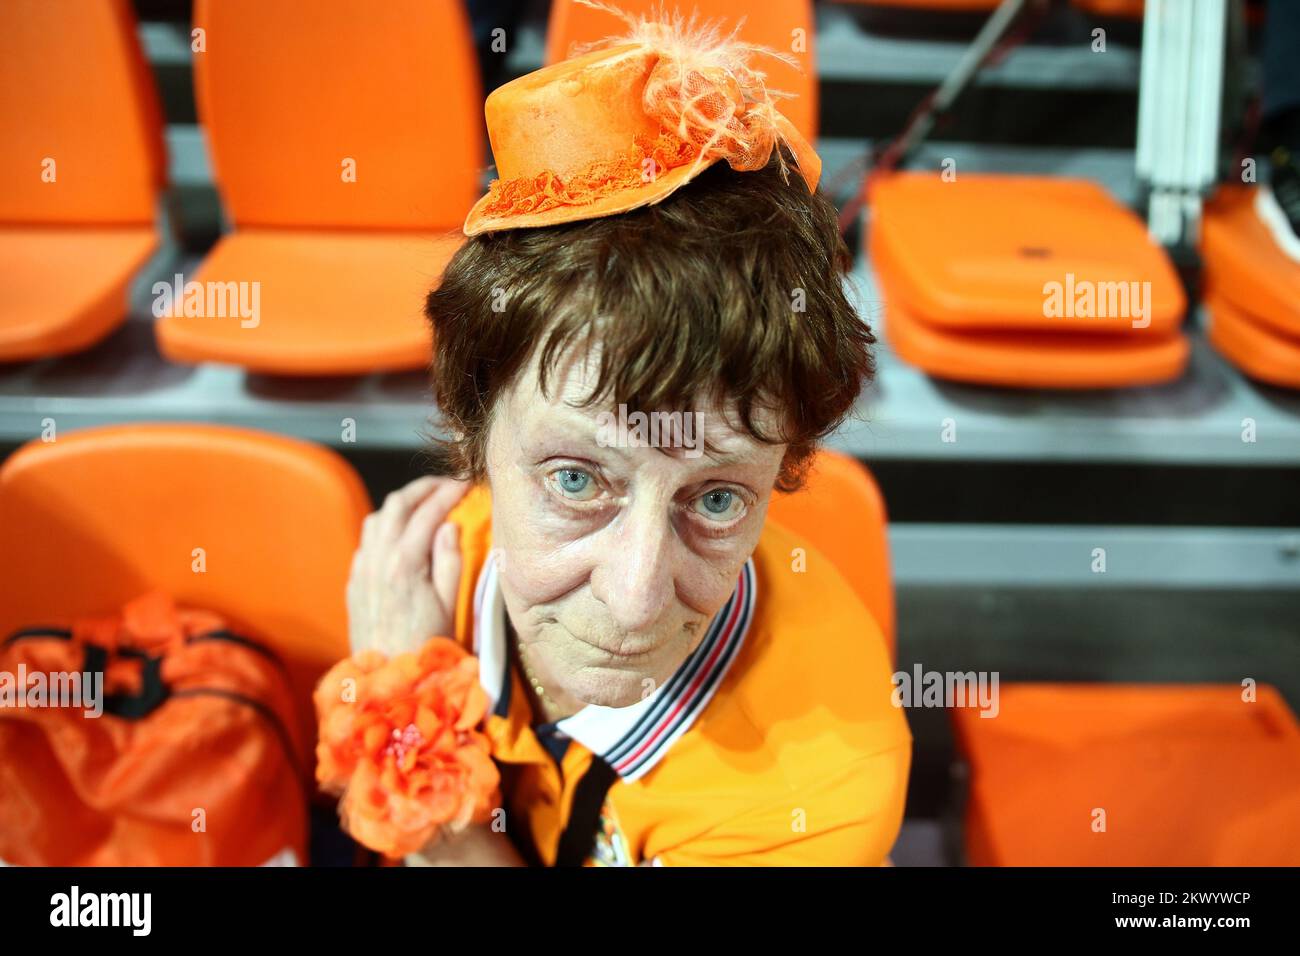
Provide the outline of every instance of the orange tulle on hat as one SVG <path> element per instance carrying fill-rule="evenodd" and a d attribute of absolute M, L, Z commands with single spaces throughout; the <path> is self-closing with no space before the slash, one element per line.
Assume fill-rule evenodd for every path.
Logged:
<path fill-rule="evenodd" d="M 737 40 L 738 28 L 725 36 L 714 22 L 700 25 L 677 14 L 656 19 L 637 18 L 595 0 L 575 0 L 618 16 L 630 27 L 630 34 L 601 41 L 589 52 L 531 73 L 500 87 L 487 98 L 484 112 L 499 177 L 471 210 L 464 225 L 465 235 L 515 228 L 544 226 L 611 215 L 661 201 L 721 159 L 739 172 L 764 168 L 780 142 L 788 147 L 809 190 L 815 190 L 822 163 L 812 147 L 775 106 L 785 94 L 767 88 L 755 61 L 764 56 L 794 63 L 793 56 Z"/>

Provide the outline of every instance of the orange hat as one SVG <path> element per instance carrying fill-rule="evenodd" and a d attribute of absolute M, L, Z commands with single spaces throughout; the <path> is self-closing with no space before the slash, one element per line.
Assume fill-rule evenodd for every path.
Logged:
<path fill-rule="evenodd" d="M 763 74 L 749 64 L 756 54 L 793 62 L 793 58 L 767 48 L 739 42 L 735 32 L 723 37 L 714 23 L 696 27 L 695 19 L 638 19 L 601 3 L 577 0 L 621 17 L 632 28 L 629 35 L 599 42 L 599 49 L 523 76 L 497 89 L 487 99 L 484 110 L 499 177 L 470 211 L 463 229 L 467 236 L 513 228 L 538 227 L 617 214 L 660 201 L 723 158 L 738 172 L 763 169 L 779 141 L 788 146 L 810 191 L 815 190 L 821 167 L 820 157 L 773 103 L 784 94 L 766 89 Z"/>

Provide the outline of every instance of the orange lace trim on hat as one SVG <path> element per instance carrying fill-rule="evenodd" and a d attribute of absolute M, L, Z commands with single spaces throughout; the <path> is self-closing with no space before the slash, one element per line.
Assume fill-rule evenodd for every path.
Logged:
<path fill-rule="evenodd" d="M 618 159 L 595 162 L 566 181 L 553 172 L 545 171 L 532 177 L 523 177 L 505 181 L 495 179 L 489 186 L 488 199 L 482 211 L 486 217 L 508 217 L 539 213 L 558 207 L 587 205 L 607 196 L 618 194 L 653 182 L 653 177 L 695 161 L 699 149 L 665 131 L 653 138 L 638 136 L 633 147 Z"/>

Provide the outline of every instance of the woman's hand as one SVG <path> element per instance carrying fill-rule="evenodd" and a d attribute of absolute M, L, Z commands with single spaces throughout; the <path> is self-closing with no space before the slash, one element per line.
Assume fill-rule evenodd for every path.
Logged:
<path fill-rule="evenodd" d="M 353 558 L 347 590 L 350 641 L 353 654 L 374 649 L 388 656 L 419 649 L 431 636 L 453 637 L 457 597 L 462 568 L 458 526 L 445 520 L 470 487 L 469 483 L 446 478 L 422 477 L 389 494 L 380 509 L 365 518 L 361 542 Z"/>
<path fill-rule="evenodd" d="M 418 853 L 408 855 L 405 859 L 406 866 L 525 866 L 524 862 L 505 833 L 494 831 L 490 824 L 473 824 L 458 833 L 446 833 L 440 840 Z"/>

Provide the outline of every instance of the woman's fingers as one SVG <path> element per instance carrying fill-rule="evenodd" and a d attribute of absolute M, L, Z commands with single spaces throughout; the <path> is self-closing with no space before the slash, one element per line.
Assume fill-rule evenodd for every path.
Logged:
<path fill-rule="evenodd" d="M 370 522 L 373 526 L 372 537 L 378 542 L 395 542 L 405 527 L 411 514 L 439 483 L 439 479 L 432 476 L 424 476 L 413 481 L 387 495 L 381 508 L 372 516 Z"/>
<path fill-rule="evenodd" d="M 452 510 L 468 491 L 469 483 L 444 478 L 439 485 L 415 508 L 401 533 L 397 547 L 402 565 L 407 568 L 416 569 L 427 568 L 431 553 L 434 535 Z"/>
<path fill-rule="evenodd" d="M 470 483 L 428 476 L 415 480 L 387 496 L 381 508 L 366 519 L 360 546 L 353 557 L 347 590 L 350 638 L 354 651 L 371 648 L 390 654 L 416 649 L 432 635 L 452 635 L 462 565 L 457 528 L 445 519 L 470 488 Z"/>
<path fill-rule="evenodd" d="M 434 538 L 432 550 L 432 574 L 435 596 L 450 628 L 454 627 L 456 605 L 462 569 L 462 558 L 459 539 L 459 526 L 452 521 L 440 525 Z"/>

